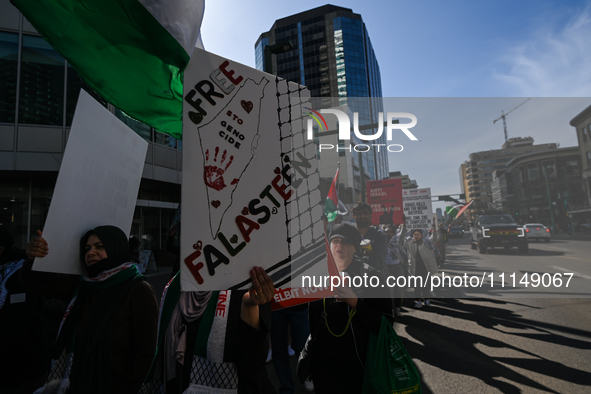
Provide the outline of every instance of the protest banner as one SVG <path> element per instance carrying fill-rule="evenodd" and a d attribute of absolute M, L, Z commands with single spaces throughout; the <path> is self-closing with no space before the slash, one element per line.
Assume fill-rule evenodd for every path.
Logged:
<path fill-rule="evenodd" d="M 181 284 L 183 291 L 235 289 L 248 288 L 250 284 L 249 271 L 254 266 L 261 266 L 270 274 L 276 286 L 291 286 L 292 271 L 298 274 L 326 259 L 322 219 L 322 210 L 315 142 L 305 139 L 303 118 L 310 94 L 306 88 L 196 48 L 184 75 L 183 129 L 183 166 L 181 254 Z"/>
<path fill-rule="evenodd" d="M 407 189 L 403 190 L 403 194 L 404 214 L 406 218 L 406 225 L 408 229 L 431 229 L 432 225 L 432 219 L 433 215 L 432 211 L 431 192 L 430 188 L 419 188 L 417 189 Z"/>
<path fill-rule="evenodd" d="M 372 212 L 372 224 L 376 225 L 381 224 L 401 224 L 403 220 L 402 203 L 402 186 L 401 179 L 384 179 L 386 180 L 367 181 L 367 203 L 371 206 Z"/>
<path fill-rule="evenodd" d="M 79 275 L 84 274 L 79 253 L 79 243 L 82 236 L 89 230 L 101 225 L 112 225 L 120 228 L 128 235 L 130 231 L 148 144 L 137 134 L 83 90 L 81 90 L 63 158 L 42 235 L 48 242 L 51 252 L 38 263 L 33 265 L 33 270 Z"/>

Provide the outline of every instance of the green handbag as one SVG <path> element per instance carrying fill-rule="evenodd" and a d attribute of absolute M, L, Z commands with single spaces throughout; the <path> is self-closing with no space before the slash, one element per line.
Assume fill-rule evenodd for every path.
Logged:
<path fill-rule="evenodd" d="M 382 319 L 379 334 L 370 333 L 369 343 L 366 361 L 362 393 L 365 394 L 410 394 L 421 393 L 420 376 L 414 363 L 407 352 L 398 336 L 394 330 L 391 323 L 382 315 Z"/>

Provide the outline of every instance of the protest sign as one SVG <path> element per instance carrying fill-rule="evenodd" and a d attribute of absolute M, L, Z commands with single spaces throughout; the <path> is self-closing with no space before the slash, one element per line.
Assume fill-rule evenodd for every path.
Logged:
<path fill-rule="evenodd" d="M 401 224 L 403 220 L 402 203 L 402 186 L 401 179 L 384 179 L 386 180 L 367 181 L 367 203 L 371 206 L 372 212 L 372 224 Z"/>
<path fill-rule="evenodd" d="M 81 90 L 72 125 L 43 231 L 43 237 L 47 240 L 50 250 L 49 254 L 33 265 L 33 270 L 70 274 L 84 274 L 84 269 L 80 261 L 79 244 L 81 237 L 89 230 L 100 225 L 112 225 L 121 228 L 127 235 L 130 231 L 148 144 L 143 139 L 83 90 Z"/>
<path fill-rule="evenodd" d="M 254 266 L 263 266 L 278 286 L 290 286 L 292 269 L 300 272 L 326 259 L 323 240 L 322 209 L 314 141 L 305 140 L 303 118 L 310 94 L 306 88 L 196 48 L 184 75 L 183 129 L 183 166 L 181 254 L 181 285 L 183 291 L 249 288 L 249 271 Z"/>
<path fill-rule="evenodd" d="M 406 227 L 409 229 L 431 229 L 432 225 L 432 219 L 433 215 L 432 210 L 431 193 L 430 188 L 419 188 L 417 189 L 407 189 L 403 190 L 403 194 L 404 214 L 406 218 Z"/>

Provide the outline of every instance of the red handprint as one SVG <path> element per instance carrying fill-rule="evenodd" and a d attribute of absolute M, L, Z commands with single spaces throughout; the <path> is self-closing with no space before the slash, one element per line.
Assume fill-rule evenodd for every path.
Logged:
<path fill-rule="evenodd" d="M 205 184 L 210 187 L 218 191 L 220 191 L 227 186 L 224 181 L 223 175 L 228 168 L 231 164 L 233 160 L 233 156 L 230 157 L 224 168 L 222 168 L 226 160 L 227 155 L 227 151 L 225 149 L 222 154 L 221 160 L 219 163 L 220 167 L 216 166 L 218 165 L 210 164 L 205 166 L 203 175 Z M 214 156 L 213 161 L 217 162 L 219 151 L 219 147 L 216 147 Z M 209 160 L 209 150 L 206 150 L 206 164 Z"/>

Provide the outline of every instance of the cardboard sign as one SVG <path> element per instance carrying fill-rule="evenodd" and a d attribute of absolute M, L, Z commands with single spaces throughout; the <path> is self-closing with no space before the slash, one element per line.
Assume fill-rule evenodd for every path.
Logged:
<path fill-rule="evenodd" d="M 322 211 L 315 143 L 305 138 L 303 117 L 309 98 L 308 89 L 202 50 L 196 49 L 184 74 L 183 132 L 183 166 L 181 256 L 181 285 L 183 291 L 236 289 L 250 287 L 249 270 L 256 265 L 265 268 L 277 285 L 287 285 L 291 279 L 290 265 L 302 270 L 318 262 L 317 258 L 322 255 L 323 239 Z"/>
<path fill-rule="evenodd" d="M 43 237 L 47 240 L 50 251 L 46 257 L 37 259 L 32 269 L 41 271 L 82 275 L 85 271 L 80 261 L 79 244 L 81 237 L 89 230 L 101 225 L 112 225 L 120 228 L 128 235 L 130 231 L 148 144 L 144 140 L 83 90 L 81 90 L 72 125 L 43 231 Z"/>
<path fill-rule="evenodd" d="M 431 193 L 430 188 L 421 188 L 417 189 L 407 189 L 403 190 L 404 215 L 406 216 L 406 225 L 407 229 L 423 229 L 428 230 L 432 228 L 433 213 L 432 210 Z"/>
<path fill-rule="evenodd" d="M 367 203 L 372 207 L 372 224 L 376 225 L 381 224 L 401 224 L 403 221 L 403 211 L 402 188 L 401 179 L 384 179 L 386 180 L 367 181 Z"/>

